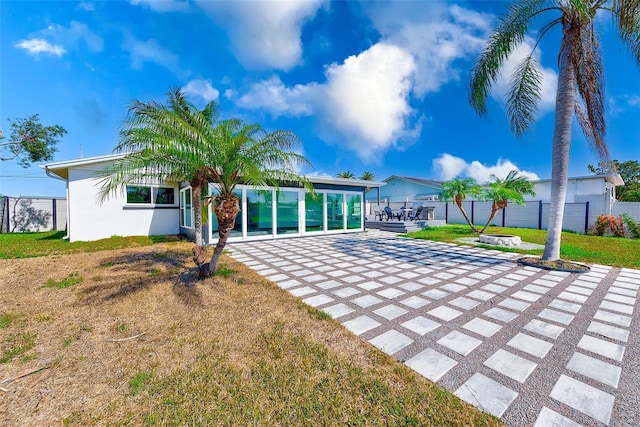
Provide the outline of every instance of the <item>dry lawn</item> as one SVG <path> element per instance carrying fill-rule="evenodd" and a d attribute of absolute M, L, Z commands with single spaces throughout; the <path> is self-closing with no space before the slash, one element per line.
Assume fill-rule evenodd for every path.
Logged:
<path fill-rule="evenodd" d="M 0 261 L 0 425 L 382 425 L 500 425 L 499 420 L 475 410 L 358 338 L 337 323 L 304 304 L 237 262 L 225 257 L 222 263 L 229 274 L 195 282 L 189 243 L 163 243 L 147 247 L 13 260 Z"/>

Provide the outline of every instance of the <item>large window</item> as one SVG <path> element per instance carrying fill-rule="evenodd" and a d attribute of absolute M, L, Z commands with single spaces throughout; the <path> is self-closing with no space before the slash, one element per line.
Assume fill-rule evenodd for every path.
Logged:
<path fill-rule="evenodd" d="M 347 216 L 347 229 L 358 229 L 362 227 L 362 194 L 346 194 Z"/>
<path fill-rule="evenodd" d="M 344 229 L 343 194 L 341 193 L 327 193 L 327 226 L 328 230 L 340 230 Z"/>
<path fill-rule="evenodd" d="M 281 190 L 276 192 L 277 208 L 277 234 L 295 234 L 299 232 L 299 210 L 298 206 L 299 200 L 299 191 L 283 191 Z"/>
<path fill-rule="evenodd" d="M 247 235 L 251 236 L 260 235 L 269 235 L 273 234 L 273 213 L 272 190 L 248 190 L 246 192 L 247 214 Z"/>
<path fill-rule="evenodd" d="M 321 193 L 316 193 L 313 195 L 309 193 L 305 193 L 305 232 L 324 231 L 324 223 L 323 219 L 324 213 L 324 195 Z"/>
<path fill-rule="evenodd" d="M 126 185 L 126 203 L 130 205 L 170 206 L 175 206 L 175 189 L 170 187 L 165 187 L 134 185 Z"/>
<path fill-rule="evenodd" d="M 191 228 L 192 226 L 192 204 L 191 195 L 192 193 L 191 188 L 188 188 L 180 191 L 180 224 L 182 227 Z"/>

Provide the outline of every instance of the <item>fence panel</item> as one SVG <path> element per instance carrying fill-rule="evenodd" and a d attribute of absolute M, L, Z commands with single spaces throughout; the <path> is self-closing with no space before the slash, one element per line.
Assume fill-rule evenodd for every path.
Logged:
<path fill-rule="evenodd" d="M 57 199 L 42 197 L 5 197 L 3 205 L 4 209 L 0 231 L 9 233 L 14 232 L 39 232 L 57 230 L 64 230 L 66 226 L 67 215 L 66 208 L 66 199 Z"/>
<path fill-rule="evenodd" d="M 615 202 L 612 207 L 612 215 L 618 216 L 624 213 L 629 215 L 636 221 L 640 221 L 640 202 Z"/>
<path fill-rule="evenodd" d="M 570 230 L 578 233 L 585 234 L 586 207 L 586 203 L 567 203 L 565 206 L 562 230 Z M 548 227 L 549 211 L 550 203 L 543 203 L 542 210 L 542 228 L 546 230 Z"/>
<path fill-rule="evenodd" d="M 539 225 L 540 203 L 537 201 L 527 202 L 525 206 L 521 206 L 511 203 L 505 208 L 505 226 L 509 227 L 524 228 L 531 228 L 538 229 Z"/>

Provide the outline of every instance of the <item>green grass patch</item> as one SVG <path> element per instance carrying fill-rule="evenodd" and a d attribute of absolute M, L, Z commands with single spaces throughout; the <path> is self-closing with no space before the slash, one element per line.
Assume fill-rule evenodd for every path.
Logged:
<path fill-rule="evenodd" d="M 39 233 L 14 233 L 0 234 L 0 259 L 9 259 L 39 257 L 57 254 L 68 254 L 120 249 L 131 247 L 149 246 L 158 243 L 181 241 L 181 236 L 140 236 L 126 237 L 114 236 L 110 238 L 89 242 L 69 242 L 63 239 L 66 233 L 62 231 Z"/>
<path fill-rule="evenodd" d="M 48 279 L 46 283 L 41 287 L 46 288 L 65 289 L 83 282 L 84 278 L 77 273 L 72 273 L 67 277 L 59 281 L 55 281 L 52 279 Z"/>
<path fill-rule="evenodd" d="M 133 377 L 129 381 L 129 385 L 130 391 L 132 395 L 136 395 L 145 389 L 148 384 L 153 376 L 153 373 L 139 372 Z"/>
<path fill-rule="evenodd" d="M 236 273 L 236 271 L 232 269 L 225 267 L 227 266 L 220 265 L 214 273 L 214 276 L 217 276 L 228 277 Z"/>
<path fill-rule="evenodd" d="M 0 313 L 0 329 L 4 329 L 9 327 L 12 324 L 18 321 L 22 321 L 25 317 L 25 315 L 21 313 Z"/>
<path fill-rule="evenodd" d="M 579 262 L 604 264 L 617 267 L 640 268 L 640 257 L 636 254 L 640 253 L 640 240 L 579 234 L 567 232 L 563 232 L 561 244 L 561 258 L 568 260 Z M 424 230 L 407 234 L 406 237 L 452 243 L 461 244 L 457 239 L 477 236 L 467 225 L 448 225 L 441 227 L 428 228 Z M 545 245 L 546 239 L 546 230 L 502 227 L 491 227 L 487 229 L 487 234 L 510 234 L 520 236 L 523 242 Z M 503 248 L 494 246 L 480 245 L 484 247 L 509 252 L 541 255 L 543 250 L 523 250 L 511 248 Z"/>
<path fill-rule="evenodd" d="M 34 347 L 35 348 L 36 334 L 25 332 L 26 333 L 10 335 L 5 341 L 7 348 L 2 353 L 0 357 L 0 363 L 8 363 L 17 357 L 26 353 Z"/>

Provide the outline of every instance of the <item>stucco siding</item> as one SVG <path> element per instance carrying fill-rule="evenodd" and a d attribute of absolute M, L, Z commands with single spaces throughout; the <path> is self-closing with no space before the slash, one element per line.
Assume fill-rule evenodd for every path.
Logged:
<path fill-rule="evenodd" d="M 69 200 L 71 208 L 69 214 L 69 235 L 70 241 L 88 241 L 111 237 L 115 235 L 121 236 L 179 234 L 179 208 L 126 207 L 124 191 L 119 191 L 114 193 L 101 204 L 98 199 L 99 183 L 94 177 L 94 172 L 100 166 L 69 169 Z"/>

